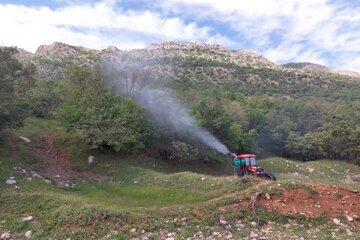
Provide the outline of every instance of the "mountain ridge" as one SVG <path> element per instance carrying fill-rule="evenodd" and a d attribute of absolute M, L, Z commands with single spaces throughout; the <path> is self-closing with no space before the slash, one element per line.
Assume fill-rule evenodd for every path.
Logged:
<path fill-rule="evenodd" d="M 33 56 L 25 51 L 19 51 L 18 58 L 24 62 L 34 62 L 37 66 L 39 78 L 64 79 L 66 69 L 73 66 L 91 67 L 100 63 L 120 65 L 123 67 L 136 66 L 149 71 L 166 86 L 175 89 L 189 89 L 193 88 L 204 89 L 216 87 L 224 87 L 241 93 L 245 95 L 264 94 L 295 97 L 310 96 L 350 99 L 360 99 L 360 74 L 350 72 L 330 70 L 323 66 L 311 63 L 297 63 L 283 66 L 272 62 L 260 54 L 243 49 L 237 50 L 228 50 L 221 46 L 200 43 L 178 42 L 166 42 L 151 44 L 146 49 L 120 50 L 114 46 L 101 50 L 90 49 L 79 46 L 73 46 L 62 43 L 56 42 L 50 45 L 41 45 Z"/>
<path fill-rule="evenodd" d="M 245 49 L 229 50 L 218 44 L 210 44 L 191 42 L 178 42 L 166 41 L 159 43 L 153 43 L 142 49 L 121 50 L 114 46 L 110 46 L 101 50 L 93 49 L 80 46 L 75 46 L 59 42 L 55 42 L 49 45 L 44 44 L 39 46 L 34 54 L 21 48 L 18 48 L 18 58 L 22 61 L 33 61 L 44 65 L 49 64 L 62 65 L 58 62 L 64 61 L 79 65 L 90 65 L 98 60 L 102 57 L 115 52 L 122 52 L 131 55 L 135 55 L 140 52 L 158 55 L 167 52 L 173 52 L 182 55 L 186 52 L 194 52 L 201 56 L 201 52 L 219 56 L 207 59 L 212 60 L 218 60 L 230 62 L 244 66 L 261 67 L 276 69 L 280 69 L 287 71 L 290 69 L 295 71 L 307 71 L 324 72 L 353 77 L 360 77 L 360 73 L 355 71 L 335 69 L 328 68 L 319 64 L 308 62 L 292 62 L 280 65 L 271 61 L 261 54 Z M 63 72 L 50 67 L 43 69 L 40 65 L 40 75 L 45 77 L 54 76 L 63 78 Z"/>

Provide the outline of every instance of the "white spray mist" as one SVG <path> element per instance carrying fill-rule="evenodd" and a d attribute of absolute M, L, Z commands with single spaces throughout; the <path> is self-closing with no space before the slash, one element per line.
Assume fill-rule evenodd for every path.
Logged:
<path fill-rule="evenodd" d="M 106 73 L 104 81 L 113 93 L 124 94 L 132 97 L 137 103 L 143 107 L 151 119 L 153 119 L 160 128 L 164 127 L 173 129 L 176 133 L 201 142 L 217 152 L 225 155 L 229 153 L 228 148 L 209 132 L 203 128 L 199 126 L 194 118 L 189 112 L 184 105 L 177 100 L 174 94 L 170 89 L 161 87 L 158 83 L 161 82 L 155 79 L 155 85 L 153 79 L 149 80 L 149 75 L 144 71 L 144 67 L 139 65 L 138 63 L 124 63 L 123 58 L 117 58 L 113 56 L 111 62 L 107 61 L 103 61 L 103 69 Z"/>

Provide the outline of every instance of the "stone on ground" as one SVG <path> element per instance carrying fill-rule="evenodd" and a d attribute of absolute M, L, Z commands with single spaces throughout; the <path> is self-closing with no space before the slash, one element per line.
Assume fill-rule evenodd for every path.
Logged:
<path fill-rule="evenodd" d="M 341 224 L 339 219 L 335 218 L 333 220 L 334 224 L 339 225 Z"/>
<path fill-rule="evenodd" d="M 29 221 L 33 220 L 33 217 L 31 216 L 29 216 L 22 219 L 24 221 Z"/>
<path fill-rule="evenodd" d="M 27 231 L 24 236 L 27 238 L 31 238 L 32 236 L 32 231 Z"/>
<path fill-rule="evenodd" d="M 29 138 L 21 136 L 18 137 L 27 143 L 30 143 L 31 141 Z"/>
<path fill-rule="evenodd" d="M 9 232 L 5 232 L 1 234 L 0 238 L 3 239 L 10 239 L 11 236 Z"/>
<path fill-rule="evenodd" d="M 12 179 L 8 179 L 8 181 L 7 179 L 5 183 L 9 185 L 13 185 L 16 184 L 16 180 Z"/>

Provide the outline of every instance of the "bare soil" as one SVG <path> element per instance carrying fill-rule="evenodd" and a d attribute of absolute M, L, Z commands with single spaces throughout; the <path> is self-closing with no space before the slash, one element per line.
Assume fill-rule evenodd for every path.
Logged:
<path fill-rule="evenodd" d="M 31 139 L 30 147 L 35 154 L 39 156 L 40 162 L 40 168 L 42 168 L 44 173 L 54 182 L 58 184 L 64 184 L 68 183 L 71 178 L 85 178 L 96 179 L 98 180 L 104 177 L 89 171 L 85 172 L 77 172 L 73 170 L 71 166 L 71 162 L 68 157 L 65 148 L 57 145 L 54 142 L 54 136 L 48 132 L 44 132 L 41 139 L 37 140 Z"/>
<path fill-rule="evenodd" d="M 306 191 L 302 188 L 292 189 L 288 188 L 284 188 L 283 194 L 279 196 L 272 196 L 268 200 L 263 194 L 256 199 L 255 207 L 260 207 L 267 210 L 290 214 L 302 214 L 311 217 L 318 217 L 323 212 L 327 212 L 330 221 L 333 218 L 346 218 L 345 214 L 349 216 L 355 221 L 360 222 L 360 195 L 359 191 L 342 188 L 333 185 L 314 184 L 310 186 L 317 192 L 312 194 Z M 241 207 L 241 208 L 248 207 L 252 200 L 254 199 L 249 198 L 243 199 L 224 206 L 220 206 L 218 210 L 223 210 L 228 207 L 236 208 Z"/>
<path fill-rule="evenodd" d="M 311 187 L 316 190 L 317 194 L 311 194 L 300 188 L 298 189 L 284 189 L 282 196 L 273 196 L 269 199 L 263 198 L 259 199 L 258 205 L 268 210 L 274 210 L 278 212 L 293 214 L 302 214 L 313 217 L 319 216 L 324 211 L 328 212 L 329 217 L 337 217 L 343 214 L 347 214 L 355 219 L 360 216 L 360 192 L 337 187 L 333 185 L 323 185 L 315 184 Z"/>

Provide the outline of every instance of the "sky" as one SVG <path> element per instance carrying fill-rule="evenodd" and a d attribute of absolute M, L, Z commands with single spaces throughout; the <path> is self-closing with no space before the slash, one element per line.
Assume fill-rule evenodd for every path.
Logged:
<path fill-rule="evenodd" d="M 110 45 L 123 49 L 143 48 L 152 43 L 168 41 L 194 42 L 223 45 L 226 49 L 247 49 L 258 53 L 279 64 L 290 62 L 311 62 L 321 64 L 333 68 L 360 71 L 360 1 L 356 0 L 100 0 L 96 1 L 72 0 L 32 1 L 22 0 L 4 1 L 0 0 L 0 46 L 16 46 L 35 53 L 38 46 L 44 44 L 50 44 L 56 41 L 74 45 L 97 49 L 103 49 Z"/>

